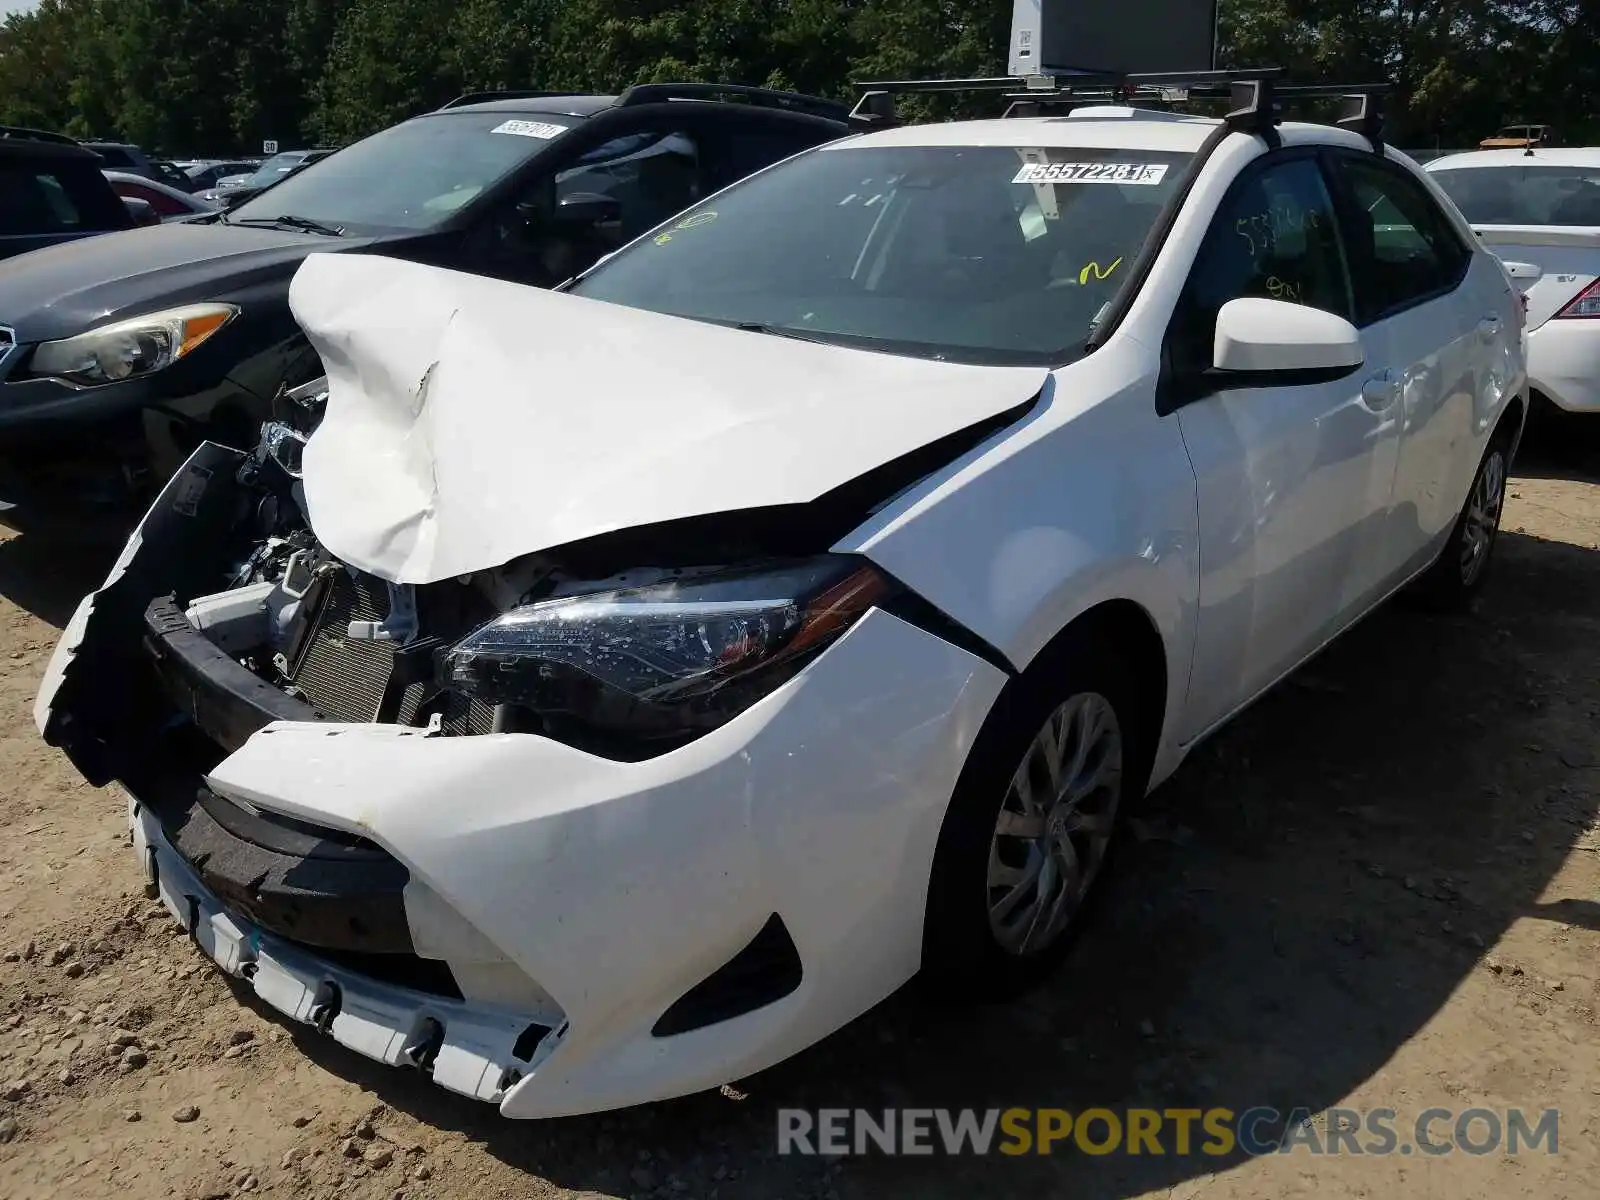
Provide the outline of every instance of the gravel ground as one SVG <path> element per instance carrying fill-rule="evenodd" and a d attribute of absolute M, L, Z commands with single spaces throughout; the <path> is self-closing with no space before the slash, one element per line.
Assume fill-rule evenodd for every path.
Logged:
<path fill-rule="evenodd" d="M 1575 1197 L 1596 1195 L 1600 945 L 1600 458 L 1563 434 L 1519 463 L 1494 573 L 1476 612 L 1442 621 L 1394 607 L 1375 616 L 1194 756 L 1133 825 L 1074 957 L 1049 986 L 1012 1006 L 950 1014 L 898 997 L 809 1053 L 724 1091 L 609 1116 L 524 1125 L 371 1063 L 278 1019 L 215 972 L 142 891 L 115 792 L 89 790 L 32 729 L 31 699 L 60 625 L 106 561 L 22 536 L 0 542 L 0 1130 L 0 1197 L 285 1197 L 484 1199 L 582 1195 L 841 1200 L 895 1193 L 934 1197 L 1242 1197 L 1326 1196 Z M 1222 1159 L 1188 1156 L 814 1160 L 776 1155 L 774 1109 L 784 1107 L 1180 1105 L 1388 1106 L 1412 1115 L 1430 1106 L 1561 1109 L 1559 1154 Z"/>

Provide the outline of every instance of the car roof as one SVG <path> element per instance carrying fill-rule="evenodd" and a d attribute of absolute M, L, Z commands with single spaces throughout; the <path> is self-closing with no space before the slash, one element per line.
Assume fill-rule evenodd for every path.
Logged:
<path fill-rule="evenodd" d="M 1216 119 L 1115 105 L 1085 105 L 1065 115 L 965 121 L 898 126 L 830 143 L 818 149 L 831 150 L 869 146 L 980 146 L 1096 149 L 1196 153 L 1222 122 Z M 1368 150 L 1370 144 L 1358 134 L 1331 126 L 1286 121 L 1277 127 L 1285 144 L 1321 143 Z"/>
<path fill-rule="evenodd" d="M 455 106 L 425 115 L 446 115 L 454 113 L 497 112 L 562 115 L 585 118 L 616 105 L 618 97 L 614 95 L 596 95 L 574 94 L 564 96 L 514 97 L 498 98 L 477 103 Z"/>
<path fill-rule="evenodd" d="M 1531 156 L 1524 148 L 1510 148 L 1473 151 L 1443 156 L 1430 160 L 1426 165 L 1427 170 L 1452 169 L 1471 167 L 1521 167 L 1541 165 L 1556 166 L 1600 167 L 1600 147 L 1545 148 L 1535 147 Z"/>
<path fill-rule="evenodd" d="M 91 163 L 103 161 L 100 155 L 80 145 L 22 138 L 0 137 L 0 156 L 17 159 L 68 161 Z"/>

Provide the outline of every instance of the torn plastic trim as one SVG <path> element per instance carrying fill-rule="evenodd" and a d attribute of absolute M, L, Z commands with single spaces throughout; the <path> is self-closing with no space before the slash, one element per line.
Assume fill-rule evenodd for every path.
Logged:
<path fill-rule="evenodd" d="M 202 444 L 167 485 L 126 545 L 103 586 L 86 600 L 87 615 L 76 642 L 67 649 L 40 725 L 45 742 L 63 750 L 92 786 L 106 786 L 127 764 L 146 755 L 159 729 L 151 723 L 160 717 L 146 704 L 151 676 L 144 615 L 152 598 L 168 594 L 197 595 L 211 590 L 237 532 L 237 521 L 246 501 L 237 474 L 246 454 L 210 442 Z M 191 630 L 180 609 L 177 617 Z"/>

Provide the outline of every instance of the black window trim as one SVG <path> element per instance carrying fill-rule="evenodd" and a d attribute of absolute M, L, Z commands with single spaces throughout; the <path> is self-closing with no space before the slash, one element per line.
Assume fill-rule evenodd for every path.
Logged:
<path fill-rule="evenodd" d="M 1173 372 L 1171 344 L 1188 286 L 1217 220 L 1240 189 L 1265 172 L 1291 162 L 1309 160 L 1316 166 L 1333 209 L 1339 237 L 1339 252 L 1344 261 L 1350 292 L 1351 315 L 1344 317 L 1354 323 L 1353 315 L 1359 312 L 1354 274 L 1349 263 L 1347 211 L 1343 208 L 1325 158 L 1326 144 L 1278 146 L 1245 164 L 1229 184 L 1203 232 L 1161 341 L 1159 372 L 1156 385 L 1156 413 L 1163 418 L 1186 406 L 1231 389 L 1306 386 L 1332 382 L 1355 373 L 1360 366 L 1335 370 L 1232 374 L 1202 370 L 1194 381 L 1186 383 Z"/>
<path fill-rule="evenodd" d="M 1454 225 L 1422 180 L 1416 179 L 1407 169 L 1387 158 L 1340 147 L 1320 147 L 1323 172 L 1335 206 L 1343 237 L 1347 246 L 1356 229 L 1355 214 L 1360 207 L 1348 180 L 1337 167 L 1341 161 L 1352 161 L 1375 171 L 1405 180 L 1420 193 L 1435 214 L 1436 222 L 1459 252 L 1459 264 L 1454 277 L 1448 284 L 1405 299 L 1369 315 L 1362 310 L 1359 282 L 1352 270 L 1352 288 L 1354 304 L 1353 324 L 1363 330 L 1417 307 L 1449 296 L 1461 288 L 1470 272 L 1474 254 L 1472 247 L 1463 240 Z"/>

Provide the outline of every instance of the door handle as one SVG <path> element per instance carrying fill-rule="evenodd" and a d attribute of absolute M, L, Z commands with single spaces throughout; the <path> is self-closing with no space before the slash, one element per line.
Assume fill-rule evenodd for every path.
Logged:
<path fill-rule="evenodd" d="M 1399 385 L 1392 370 L 1385 370 L 1380 374 L 1369 378 L 1363 383 L 1361 396 L 1364 405 L 1372 412 L 1381 413 L 1393 406 L 1399 395 Z"/>
<path fill-rule="evenodd" d="M 1503 324 L 1499 317 L 1490 315 L 1481 320 L 1478 324 L 1477 329 L 1481 338 L 1488 341 L 1499 335 Z"/>

